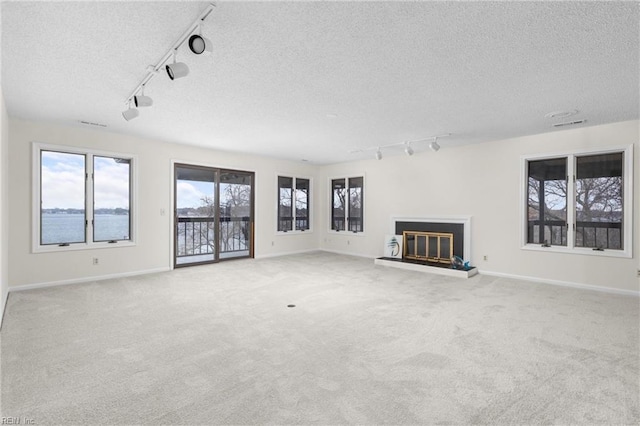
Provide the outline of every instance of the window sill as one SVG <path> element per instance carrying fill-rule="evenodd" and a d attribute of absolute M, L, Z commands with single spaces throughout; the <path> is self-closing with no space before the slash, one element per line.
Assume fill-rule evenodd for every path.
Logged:
<path fill-rule="evenodd" d="M 83 251 L 99 249 L 119 248 L 128 247 L 133 247 L 138 244 L 134 241 L 119 241 L 115 243 L 102 242 L 98 243 L 81 243 L 71 244 L 68 246 L 60 246 L 56 245 L 46 246 L 37 246 L 32 251 L 33 254 L 46 253 L 52 253 L 74 251 Z"/>
<path fill-rule="evenodd" d="M 305 231 L 300 230 L 297 230 L 293 231 L 276 231 L 276 235 L 278 236 L 297 235 L 302 235 L 311 234 L 314 232 L 311 230 L 303 230 Z"/>
<path fill-rule="evenodd" d="M 328 230 L 327 233 L 339 236 L 341 235 L 344 236 L 354 236 L 363 237 L 365 236 L 365 232 L 356 232 L 343 230 L 343 231 Z"/>
<path fill-rule="evenodd" d="M 607 257 L 624 258 L 632 258 L 632 253 L 625 250 L 611 250 L 597 251 L 590 248 L 586 248 L 578 247 L 572 248 L 557 246 L 546 247 L 536 244 L 527 244 L 521 247 L 522 250 L 559 253 L 579 255 Z"/>

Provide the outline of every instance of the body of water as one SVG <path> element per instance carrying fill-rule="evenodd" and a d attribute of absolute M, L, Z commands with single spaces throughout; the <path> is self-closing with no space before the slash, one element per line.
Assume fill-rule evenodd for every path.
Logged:
<path fill-rule="evenodd" d="M 43 214 L 41 222 L 42 230 L 41 232 L 42 244 L 80 243 L 85 241 L 85 216 L 81 214 Z M 110 215 L 95 215 L 94 222 L 94 241 L 126 240 L 130 240 L 129 221 L 129 215 Z"/>

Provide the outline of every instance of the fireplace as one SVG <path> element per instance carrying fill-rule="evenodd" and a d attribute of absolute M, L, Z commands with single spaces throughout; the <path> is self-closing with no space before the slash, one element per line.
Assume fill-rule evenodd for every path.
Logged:
<path fill-rule="evenodd" d="M 466 261 L 471 262 L 470 250 L 471 246 L 470 238 L 471 234 L 471 216 L 406 217 L 395 216 L 391 219 L 391 235 L 403 235 L 403 252 L 402 259 L 384 258 L 379 258 L 374 262 L 379 265 L 422 271 L 467 278 L 476 274 L 478 270 L 472 266 L 469 270 L 455 269 L 451 267 L 451 260 L 455 255 Z"/>

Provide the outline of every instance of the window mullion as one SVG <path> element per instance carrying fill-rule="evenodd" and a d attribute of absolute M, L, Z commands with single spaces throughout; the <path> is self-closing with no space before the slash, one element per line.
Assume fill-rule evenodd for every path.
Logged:
<path fill-rule="evenodd" d="M 43 227 L 42 223 L 43 219 L 43 214 L 42 210 L 43 206 L 43 191 L 42 176 L 43 150 L 38 148 L 38 165 L 37 169 L 38 177 L 38 189 L 37 187 L 38 194 L 38 198 L 39 202 L 38 207 L 38 245 L 43 245 Z"/>
<path fill-rule="evenodd" d="M 345 178 L 345 204 L 344 208 L 345 212 L 345 232 L 349 232 L 350 205 L 351 197 L 350 198 L 350 193 L 349 178 Z"/>
<path fill-rule="evenodd" d="M 94 234 L 93 230 L 94 226 L 94 191 L 95 186 L 94 177 L 94 158 L 93 154 L 87 154 L 86 159 L 86 168 L 87 172 L 86 179 L 85 208 L 85 217 L 86 223 L 85 232 L 85 236 L 87 244 L 92 244 Z"/>
<path fill-rule="evenodd" d="M 568 178 L 567 187 L 567 248 L 572 249 L 575 247 L 576 217 L 576 172 L 575 167 L 576 163 L 576 159 L 575 155 L 569 155 L 567 158 L 567 180 Z"/>
<path fill-rule="evenodd" d="M 291 195 L 292 217 L 292 232 L 293 232 L 297 231 L 296 226 L 296 213 L 297 207 L 296 209 L 297 193 L 297 178 L 293 176 L 292 183 Z"/>

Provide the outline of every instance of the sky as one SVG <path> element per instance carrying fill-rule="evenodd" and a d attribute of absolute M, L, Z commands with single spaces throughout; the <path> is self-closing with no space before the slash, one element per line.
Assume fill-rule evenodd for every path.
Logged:
<path fill-rule="evenodd" d="M 41 177 L 42 181 L 42 208 L 85 209 L 85 155 L 46 151 L 42 151 Z M 113 158 L 101 157 L 95 157 L 94 180 L 95 208 L 129 208 L 129 173 L 130 165 L 117 163 Z"/>
<path fill-rule="evenodd" d="M 85 155 L 47 151 L 42 151 L 41 175 L 42 183 L 42 208 L 85 209 Z M 129 209 L 129 199 L 130 165 L 116 162 L 113 158 L 94 156 L 94 204 L 96 209 L 105 208 L 120 208 Z M 178 208 L 193 207 L 198 207 L 203 205 L 202 199 L 206 196 L 212 199 L 214 192 L 214 184 L 209 182 L 181 180 L 177 182 Z"/>
<path fill-rule="evenodd" d="M 177 190 L 177 208 L 196 208 L 204 205 L 202 200 L 205 196 L 212 200 L 215 198 L 215 184 L 212 182 L 185 180 L 178 180 L 176 188 Z M 230 184 L 220 183 L 220 203 L 223 204 L 229 201 L 229 197 L 226 190 Z"/>
<path fill-rule="evenodd" d="M 177 208 L 199 207 L 203 205 L 202 200 L 205 196 L 213 199 L 214 193 L 214 184 L 211 182 L 180 180 L 177 183 Z"/>

